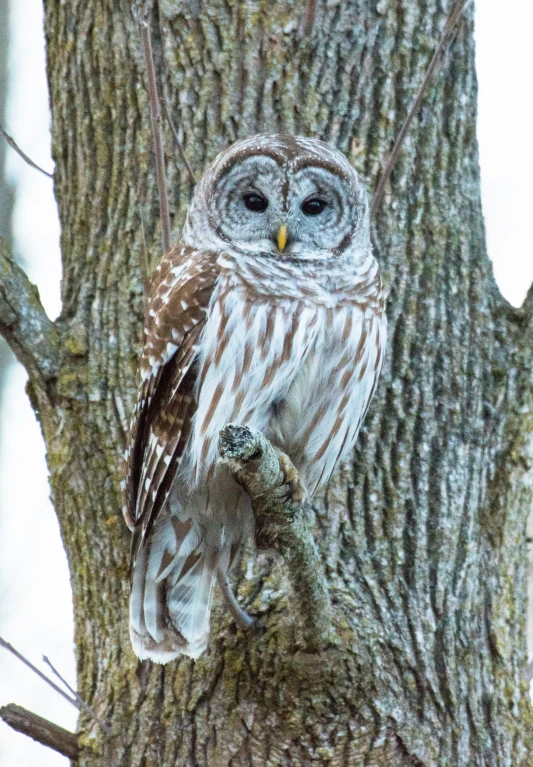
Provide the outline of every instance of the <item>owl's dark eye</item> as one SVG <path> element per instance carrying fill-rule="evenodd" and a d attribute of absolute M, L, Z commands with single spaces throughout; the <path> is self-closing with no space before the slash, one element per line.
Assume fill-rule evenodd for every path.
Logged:
<path fill-rule="evenodd" d="M 304 202 L 301 207 L 303 213 L 308 216 L 314 216 L 318 215 L 323 212 L 327 204 L 324 200 L 317 198 L 312 198 Z"/>
<path fill-rule="evenodd" d="M 246 208 L 251 211 L 261 213 L 265 211 L 268 207 L 268 200 L 264 197 L 256 193 L 249 193 L 244 195 L 243 200 Z"/>

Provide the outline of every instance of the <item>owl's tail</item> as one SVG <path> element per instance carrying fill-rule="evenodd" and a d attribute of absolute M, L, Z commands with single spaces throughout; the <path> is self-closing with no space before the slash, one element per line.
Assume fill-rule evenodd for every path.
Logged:
<path fill-rule="evenodd" d="M 181 654 L 197 658 L 207 646 L 215 575 L 220 557 L 190 519 L 184 522 L 168 514 L 158 519 L 151 535 L 139 544 L 133 571 L 130 604 L 130 635 L 134 651 L 140 659 L 150 659 L 158 663 L 166 663 Z"/>

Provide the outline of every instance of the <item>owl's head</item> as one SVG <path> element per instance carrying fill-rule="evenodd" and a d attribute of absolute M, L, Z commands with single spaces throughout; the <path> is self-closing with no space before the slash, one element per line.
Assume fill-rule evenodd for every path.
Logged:
<path fill-rule="evenodd" d="M 366 248 L 368 241 L 368 208 L 367 195 L 354 169 L 340 151 L 316 139 L 277 135 L 260 135 L 239 141 L 220 154 L 206 171 L 195 192 L 188 214 L 184 232 L 184 241 L 195 246 L 244 253 L 305 260 L 331 258 L 353 249 Z"/>

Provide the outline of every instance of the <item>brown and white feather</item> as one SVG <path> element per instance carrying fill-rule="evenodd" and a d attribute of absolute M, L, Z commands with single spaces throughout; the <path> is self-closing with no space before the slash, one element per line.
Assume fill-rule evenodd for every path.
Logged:
<path fill-rule="evenodd" d="M 244 140 L 220 155 L 202 178 L 190 206 L 182 243 L 167 253 L 153 274 L 139 373 L 139 394 L 132 420 L 126 458 L 125 519 L 133 532 L 131 616 L 131 637 L 136 654 L 164 663 L 182 652 L 195 657 L 206 647 L 215 570 L 229 568 L 245 538 L 253 534 L 253 519 L 249 499 L 217 460 L 218 432 L 231 421 L 257 428 L 292 460 L 311 495 L 327 482 L 336 464 L 352 449 L 375 389 L 384 358 L 386 339 L 385 297 L 368 235 L 368 206 L 365 193 L 345 158 L 332 148 L 311 139 L 271 136 Z M 287 255 L 281 255 L 263 235 L 248 234 L 237 204 L 241 186 L 251 178 L 279 202 L 276 221 L 288 217 L 294 198 L 339 182 L 331 192 L 331 221 L 306 243 L 305 222 L 294 224 L 295 237 Z"/>

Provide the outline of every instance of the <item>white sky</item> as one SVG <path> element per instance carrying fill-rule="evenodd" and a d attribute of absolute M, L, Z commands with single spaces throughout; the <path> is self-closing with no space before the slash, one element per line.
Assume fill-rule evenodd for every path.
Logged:
<path fill-rule="evenodd" d="M 44 653 L 71 684 L 75 682 L 71 596 L 67 564 L 56 519 L 50 503 L 43 444 L 40 431 L 24 391 L 26 376 L 20 365 L 11 365 L 5 391 L 0 423 L 0 634 L 46 672 L 40 658 Z M 7 121 L 9 130 L 32 159 L 51 172 L 49 122 L 42 24 L 41 0 L 12 0 L 10 65 L 11 69 L 10 98 Z M 15 234 L 17 250 L 32 281 L 38 285 L 43 303 L 52 318 L 60 311 L 59 286 L 60 276 L 59 227 L 51 180 L 27 166 L 13 151 L 8 156 L 8 172 L 16 185 Z M 15 702 L 71 730 L 76 728 L 77 711 L 0 647 L 0 705 Z M 0 721 L 0 764 L 4 767 L 68 767 L 67 759 L 19 734 Z"/>
<path fill-rule="evenodd" d="M 0 633 L 39 665 L 42 654 L 46 654 L 72 684 L 75 679 L 70 591 L 67 566 L 55 517 L 49 501 L 43 443 L 24 391 L 25 374 L 17 364 L 10 371 L 0 428 Z M 519 306 L 533 278 L 533 249 L 529 226 L 533 202 L 533 154 L 531 136 L 533 101 L 530 79 L 533 72 L 533 47 L 530 39 L 533 26 L 533 5 L 523 0 L 506 0 L 503 12 L 500 0 L 479 0 L 476 15 L 476 30 L 479 85 L 479 136 L 482 170 L 482 191 L 489 252 L 502 293 L 513 303 Z M 49 150 L 48 113 L 40 0 L 12 0 L 12 78 L 8 128 L 29 156 L 45 168 L 53 169 Z M 57 216 L 50 181 L 25 165 L 14 153 L 9 153 L 8 172 L 17 186 L 15 233 L 17 245 L 31 279 L 38 285 L 45 308 L 53 318 L 58 314 L 60 269 Z M 70 729 L 75 729 L 76 711 L 0 648 L 0 706 L 14 701 Z M 0 724 L 0 763 L 5 767 L 67 767 L 68 760 Z"/>
<path fill-rule="evenodd" d="M 493 260 L 496 279 L 504 296 L 515 305 L 521 304 L 533 279 L 533 238 L 530 233 L 529 225 L 533 209 L 533 150 L 532 145 L 533 125 L 533 90 L 531 86 L 533 71 L 533 48 L 531 37 L 533 26 L 533 4 L 527 0 L 479 0 L 476 4 L 476 36 L 479 95 L 478 136 L 482 178 L 482 195 L 489 256 Z"/>

